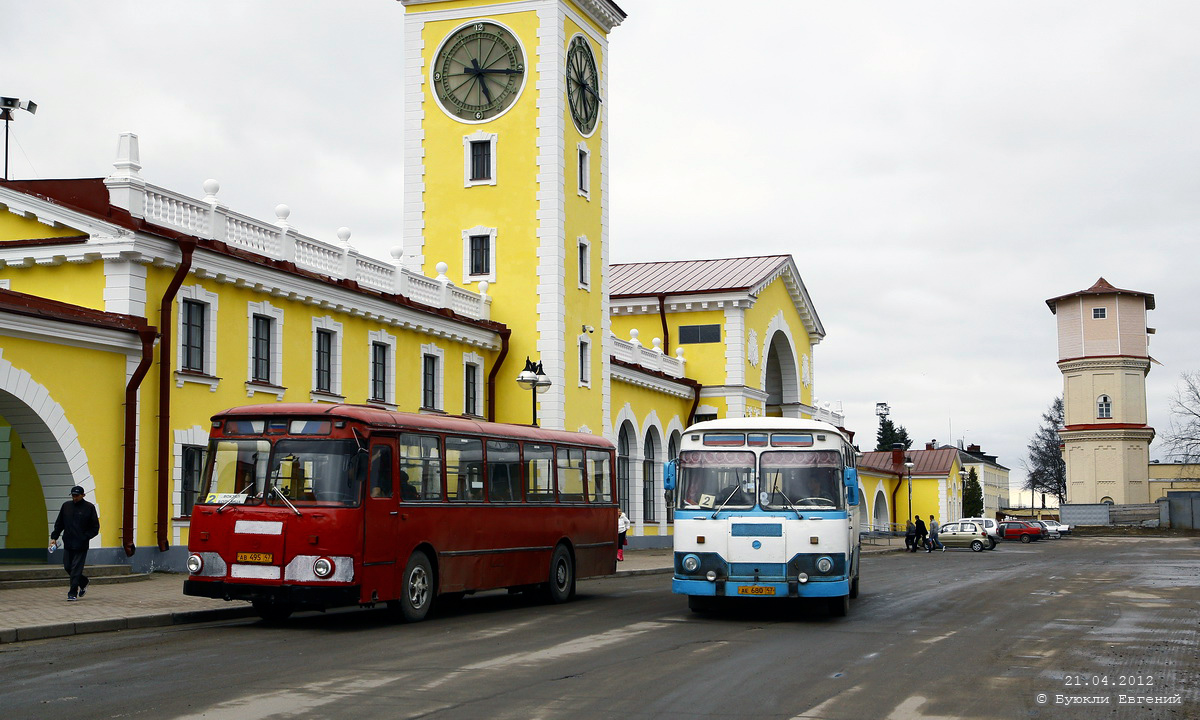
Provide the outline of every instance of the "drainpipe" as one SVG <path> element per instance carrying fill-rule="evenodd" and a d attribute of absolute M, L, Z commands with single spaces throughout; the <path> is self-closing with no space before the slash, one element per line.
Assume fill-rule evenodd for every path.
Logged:
<path fill-rule="evenodd" d="M 487 384 L 487 421 L 496 422 L 496 397 L 495 388 L 496 378 L 508 352 L 511 329 L 506 327 L 498 331 L 501 339 L 501 350 L 489 373 Z"/>
<path fill-rule="evenodd" d="M 182 257 L 174 276 L 163 296 L 160 306 L 159 328 L 161 335 L 159 358 L 158 466 L 157 523 L 157 536 L 158 550 L 163 553 L 169 549 L 168 534 L 173 452 L 171 444 L 171 397 L 170 388 L 172 336 L 171 310 L 177 293 L 191 267 L 193 254 L 197 244 L 195 239 L 181 236 L 178 241 Z"/>
<path fill-rule="evenodd" d="M 666 295 L 661 293 L 656 296 L 658 301 L 663 340 L 663 351 L 666 355 L 670 353 L 670 337 L 665 310 L 665 303 Z"/>
<path fill-rule="evenodd" d="M 133 535 L 133 520 L 136 465 L 136 427 L 138 390 L 149 369 L 153 359 L 153 348 L 157 333 L 154 328 L 140 328 L 138 333 L 142 346 L 141 361 L 127 384 L 125 395 L 122 510 L 122 546 L 127 556 L 132 556 L 136 550 Z"/>
<path fill-rule="evenodd" d="M 694 396 L 691 408 L 689 412 L 687 426 L 694 424 L 694 419 L 700 400 L 701 391 L 703 387 L 701 383 L 695 382 L 694 390 L 695 390 Z"/>

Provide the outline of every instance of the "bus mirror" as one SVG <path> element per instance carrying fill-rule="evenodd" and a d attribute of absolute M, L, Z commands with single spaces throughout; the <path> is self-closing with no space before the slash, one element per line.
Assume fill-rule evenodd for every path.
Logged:
<path fill-rule="evenodd" d="M 856 485 L 854 486 L 847 486 L 846 493 L 847 506 L 856 506 L 859 504 L 858 489 Z"/>
<path fill-rule="evenodd" d="M 844 484 L 848 487 L 857 487 L 858 483 L 858 474 L 856 468 L 845 468 L 844 473 Z"/>
<path fill-rule="evenodd" d="M 674 490 L 676 485 L 676 479 L 678 460 L 671 460 L 664 464 L 663 472 L 664 478 L 664 490 Z"/>

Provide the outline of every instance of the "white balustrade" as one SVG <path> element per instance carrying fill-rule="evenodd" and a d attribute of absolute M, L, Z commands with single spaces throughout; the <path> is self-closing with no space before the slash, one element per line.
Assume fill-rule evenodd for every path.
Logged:
<path fill-rule="evenodd" d="M 211 226 L 209 218 L 211 210 L 209 205 L 166 189 L 153 186 L 146 186 L 143 210 L 145 221 L 164 226 L 177 228 L 198 236 L 207 237 Z"/>

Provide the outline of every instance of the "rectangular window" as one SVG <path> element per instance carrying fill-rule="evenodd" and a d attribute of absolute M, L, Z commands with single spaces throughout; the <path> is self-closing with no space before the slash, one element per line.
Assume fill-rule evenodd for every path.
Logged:
<path fill-rule="evenodd" d="M 472 235 L 470 238 L 470 275 L 486 275 L 490 273 L 490 235 Z"/>
<path fill-rule="evenodd" d="M 470 180 L 474 181 L 491 179 L 491 141 L 474 141 L 470 142 L 471 164 Z"/>
<path fill-rule="evenodd" d="M 580 340 L 579 345 L 579 355 L 578 359 L 579 365 L 579 383 L 583 385 L 590 385 L 590 343 L 585 340 Z"/>
<path fill-rule="evenodd" d="M 469 415 L 479 415 L 478 391 L 479 381 L 479 366 L 473 363 L 467 363 L 464 367 L 464 414 Z"/>
<path fill-rule="evenodd" d="M 480 439 L 446 436 L 446 491 L 447 499 L 453 501 L 482 501 L 484 494 L 483 471 L 483 444 Z"/>
<path fill-rule="evenodd" d="M 579 284 L 584 287 L 590 287 L 590 246 L 586 241 L 580 240 L 578 247 L 578 264 Z"/>
<path fill-rule="evenodd" d="M 252 380 L 267 383 L 271 383 L 271 348 L 273 319 L 262 315 L 253 315 L 252 364 L 253 369 Z"/>
<path fill-rule="evenodd" d="M 318 329 L 316 333 L 316 390 L 328 393 L 332 391 L 332 369 L 333 335 L 331 331 Z"/>
<path fill-rule="evenodd" d="M 437 409 L 437 403 L 438 357 L 427 354 L 423 356 L 423 375 L 422 386 L 423 390 L 422 401 L 422 407 L 430 409 Z"/>
<path fill-rule="evenodd" d="M 612 493 L 610 471 L 610 457 L 608 453 L 589 450 L 587 454 L 587 461 L 588 479 L 592 502 L 612 502 Z"/>
<path fill-rule="evenodd" d="M 526 472 L 526 489 L 525 494 L 527 502 L 554 502 L 553 459 L 553 450 L 552 446 L 527 443 L 524 447 L 524 464 Z"/>
<path fill-rule="evenodd" d="M 578 180 L 578 189 L 579 193 L 586 196 L 589 192 L 589 152 L 581 146 L 578 151 L 578 169 L 579 173 Z"/>
<path fill-rule="evenodd" d="M 403 500 L 437 501 L 442 500 L 441 469 L 441 457 L 439 439 L 435 436 L 411 434 L 402 434 L 399 439 L 401 496 Z"/>
<path fill-rule="evenodd" d="M 1093 308 L 1093 319 L 1106 319 L 1106 308 L 1100 307 L 1098 308 Z"/>
<path fill-rule="evenodd" d="M 584 492 L 585 462 L 585 451 L 581 449 L 560 447 L 557 453 L 559 489 L 560 501 L 582 501 L 586 498 Z"/>
<path fill-rule="evenodd" d="M 183 370 L 205 373 L 204 361 L 206 320 L 207 304 L 191 300 L 183 300 L 181 310 L 183 312 L 182 363 Z"/>
<path fill-rule="evenodd" d="M 389 354 L 390 348 L 386 343 L 372 343 L 371 356 L 371 399 L 380 402 L 387 402 L 387 380 L 390 370 Z"/>
<path fill-rule="evenodd" d="M 182 446 L 181 500 L 181 516 L 188 516 L 192 514 L 197 492 L 199 490 L 205 457 L 205 448 L 201 446 Z"/>
<path fill-rule="evenodd" d="M 685 325 L 679 327 L 678 340 L 678 344 L 691 344 L 716 343 L 721 341 L 720 324 L 708 324 L 706 325 Z"/>
<path fill-rule="evenodd" d="M 392 452 L 391 446 L 386 445 L 374 445 L 371 449 L 368 478 L 371 498 L 389 498 L 393 497 Z"/>
<path fill-rule="evenodd" d="M 521 467 L 518 443 L 506 441 L 487 441 L 487 468 L 489 501 L 494 502 L 520 502 L 522 498 L 521 483 Z"/>

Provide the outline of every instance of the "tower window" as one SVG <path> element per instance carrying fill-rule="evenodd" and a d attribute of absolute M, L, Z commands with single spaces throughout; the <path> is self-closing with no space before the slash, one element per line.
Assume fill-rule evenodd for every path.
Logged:
<path fill-rule="evenodd" d="M 586 143 L 580 142 L 577 147 L 578 161 L 578 195 L 585 198 L 590 198 L 590 151 Z"/>
<path fill-rule="evenodd" d="M 491 143 L 487 141 L 470 141 L 471 161 L 471 167 L 470 180 L 475 181 L 491 179 Z"/>
<path fill-rule="evenodd" d="M 1112 416 L 1112 409 L 1110 396 L 1102 395 L 1098 397 L 1097 406 L 1097 417 L 1101 419 L 1110 419 Z"/>
<path fill-rule="evenodd" d="M 484 281 L 491 283 L 496 282 L 496 272 L 497 228 L 478 225 L 462 231 L 462 265 L 463 279 L 465 283 Z"/>
<path fill-rule="evenodd" d="M 469 240 L 470 242 L 470 275 L 488 275 L 490 271 L 490 236 L 486 235 L 472 235 Z"/>
<path fill-rule="evenodd" d="M 464 157 L 464 187 L 471 187 L 481 185 L 496 185 L 497 169 L 496 159 L 498 134 L 480 131 L 463 137 Z"/>
<path fill-rule="evenodd" d="M 590 244 L 586 237 L 581 236 L 578 240 L 578 281 L 580 289 L 590 289 L 590 269 L 591 265 L 590 256 Z"/>
<path fill-rule="evenodd" d="M 201 373 L 206 371 L 205 362 L 206 349 L 205 345 L 207 320 L 206 315 L 207 305 L 202 302 L 191 300 L 184 300 L 182 304 L 183 322 L 184 331 L 182 337 L 182 369 Z"/>
<path fill-rule="evenodd" d="M 1093 319 L 1106 319 L 1107 315 L 1107 309 L 1103 307 L 1099 307 L 1097 308 L 1093 308 Z"/>

